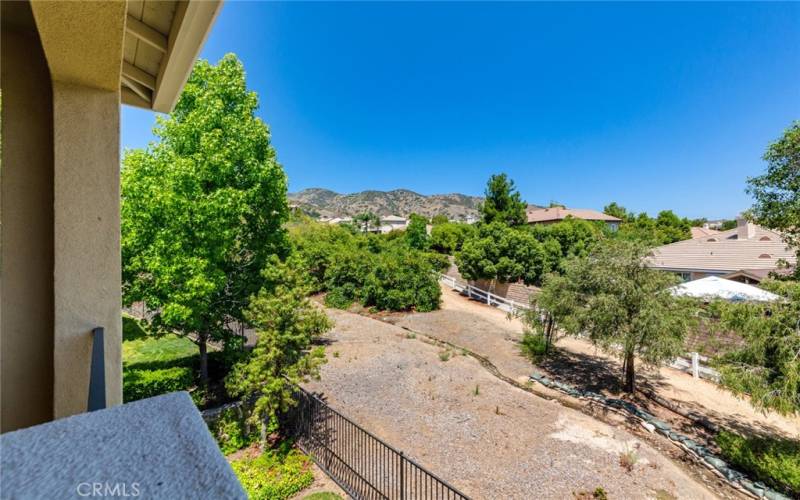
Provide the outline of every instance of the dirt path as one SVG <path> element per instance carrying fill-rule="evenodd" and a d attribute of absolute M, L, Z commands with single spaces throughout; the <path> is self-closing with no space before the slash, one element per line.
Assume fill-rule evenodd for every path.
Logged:
<path fill-rule="evenodd" d="M 509 319 L 505 312 L 478 302 L 470 300 L 443 286 L 443 302 L 441 310 L 431 313 L 409 315 L 399 320 L 397 324 L 449 338 L 454 342 L 462 341 L 470 344 L 465 346 L 487 356 L 516 377 L 528 376 L 532 369 L 530 363 L 520 357 L 514 343 L 521 337 L 523 327 L 519 319 Z M 643 377 L 660 396 L 678 403 L 683 407 L 707 416 L 712 421 L 723 426 L 745 432 L 758 432 L 796 437 L 800 436 L 800 417 L 784 417 L 772 412 L 764 414 L 752 408 L 748 401 L 738 398 L 711 382 L 693 378 L 690 374 L 664 367 L 656 371 L 642 371 Z M 573 374 L 574 380 L 564 380 L 591 385 L 593 376 L 596 380 L 601 367 L 610 376 L 615 378 L 621 369 L 618 360 L 594 348 L 588 341 L 569 337 L 558 340 L 557 346 L 571 354 L 593 371 Z M 598 362 L 606 366 L 598 366 Z"/>
<path fill-rule="evenodd" d="M 328 362 L 323 368 L 321 381 L 307 383 L 307 389 L 322 392 L 332 405 L 474 498 L 528 499 L 533 498 L 572 498 L 573 494 L 603 488 L 610 498 L 715 498 L 713 493 L 649 445 L 622 429 L 613 427 L 555 402 L 540 398 L 500 380 L 486 371 L 474 358 L 455 353 L 449 357 L 443 354 L 443 349 L 425 342 L 399 327 L 359 315 L 340 311 L 328 311 L 337 325 L 330 335 L 331 345 L 327 348 Z M 619 464 L 622 455 L 636 456 L 630 473 Z"/>

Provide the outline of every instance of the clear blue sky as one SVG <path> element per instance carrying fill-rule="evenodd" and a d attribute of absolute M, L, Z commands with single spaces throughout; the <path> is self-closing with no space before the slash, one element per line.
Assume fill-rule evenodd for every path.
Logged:
<path fill-rule="evenodd" d="M 229 1 L 225 5 L 200 56 L 215 62 L 227 52 L 235 52 L 245 64 L 249 86 L 261 96 L 260 116 L 270 125 L 277 154 L 290 179 L 290 191 L 319 186 L 341 192 L 406 188 L 425 194 L 454 192 L 481 194 L 489 174 L 504 171 L 514 179 L 527 202 L 544 203 L 554 200 L 576 207 L 600 208 L 613 199 L 633 210 L 653 213 L 668 207 L 685 216 L 730 217 L 751 204 L 744 191 L 746 178 L 763 171 L 762 152 L 800 113 L 800 4 L 644 3 L 599 4 L 481 3 L 250 3 Z M 153 113 L 123 107 L 122 147 L 143 147 L 152 137 Z"/>

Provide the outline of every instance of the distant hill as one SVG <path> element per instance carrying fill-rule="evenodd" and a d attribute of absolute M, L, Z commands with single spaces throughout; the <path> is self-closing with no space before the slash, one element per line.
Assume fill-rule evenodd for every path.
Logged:
<path fill-rule="evenodd" d="M 366 191 L 349 194 L 340 194 L 326 189 L 311 188 L 287 195 L 290 203 L 295 204 L 312 215 L 333 217 L 350 216 L 369 211 L 381 216 L 392 215 L 406 216 L 415 213 L 428 217 L 442 214 L 451 219 L 465 219 L 468 215 L 478 216 L 478 207 L 484 198 L 456 193 L 448 194 L 422 195 L 409 190 L 401 189 L 389 191 Z"/>

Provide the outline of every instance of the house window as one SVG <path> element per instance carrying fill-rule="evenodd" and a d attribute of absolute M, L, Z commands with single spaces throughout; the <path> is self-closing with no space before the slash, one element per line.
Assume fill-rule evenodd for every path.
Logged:
<path fill-rule="evenodd" d="M 680 278 L 682 282 L 686 282 L 691 281 L 691 272 L 680 272 L 676 273 Z"/>

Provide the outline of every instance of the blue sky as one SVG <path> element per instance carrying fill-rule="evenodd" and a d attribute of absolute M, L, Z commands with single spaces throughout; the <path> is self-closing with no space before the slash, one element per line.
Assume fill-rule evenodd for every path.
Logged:
<path fill-rule="evenodd" d="M 750 205 L 744 180 L 763 171 L 762 152 L 800 113 L 800 3 L 616 3 L 264 3 L 227 1 L 200 56 L 215 62 L 227 52 L 235 52 L 245 64 L 249 86 L 261 96 L 260 116 L 271 126 L 273 144 L 295 190 L 318 186 L 341 192 L 406 188 L 425 194 L 456 192 L 481 195 L 489 174 L 503 171 L 513 177 L 526 201 L 543 204 L 553 200 L 575 207 L 600 208 L 613 199 L 633 210 L 653 213 L 668 207 L 687 217 L 730 217 Z M 152 138 L 153 113 L 124 106 L 121 145 L 143 148 Z"/>

